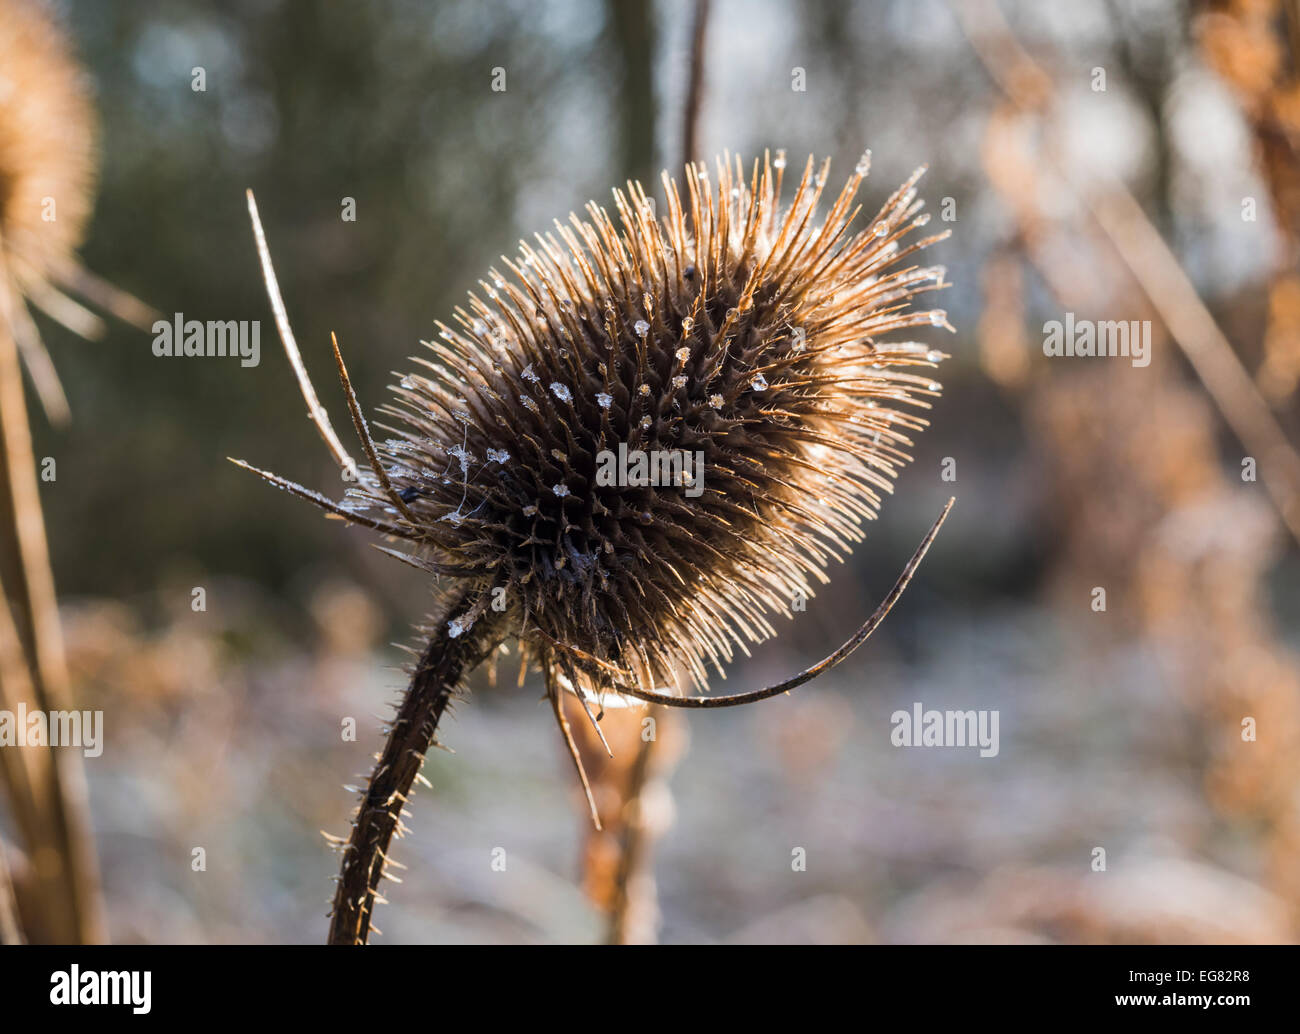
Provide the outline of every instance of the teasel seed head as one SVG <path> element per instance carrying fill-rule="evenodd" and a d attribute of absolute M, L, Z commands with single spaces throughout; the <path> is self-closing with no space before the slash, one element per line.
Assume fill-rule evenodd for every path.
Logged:
<path fill-rule="evenodd" d="M 148 306 L 81 267 L 77 255 L 93 206 L 98 161 L 97 126 L 88 80 L 74 58 L 66 36 L 40 0 L 7 0 L 0 4 L 0 331 L 14 339 L 47 416 L 55 423 L 66 423 L 70 414 L 62 386 L 27 306 L 33 306 L 82 337 L 99 338 L 105 329 L 101 318 L 81 303 L 85 302 L 145 330 L 159 315 Z"/>
<path fill-rule="evenodd" d="M 596 694 L 613 683 L 703 688 L 735 653 L 774 634 L 771 619 L 814 591 L 830 560 L 843 558 L 879 509 L 940 386 L 928 372 L 945 356 L 928 344 L 896 339 L 914 328 L 948 327 L 944 311 L 916 307 L 917 295 L 945 286 L 943 268 L 922 266 L 914 256 L 947 233 L 916 239 L 928 219 L 916 194 L 920 168 L 856 231 L 854 198 L 869 165 L 865 155 L 823 215 L 818 215 L 830 167 L 809 160 L 788 204 L 781 203 L 784 156 L 753 163 L 720 159 L 714 188 L 704 165 L 687 167 L 685 199 L 665 173 L 667 209 L 660 219 L 639 183 L 614 192 L 615 216 L 593 203 L 494 268 L 431 343 L 419 371 L 402 378 L 385 413 L 393 437 L 375 447 L 385 478 L 362 475 L 344 510 L 410 542 L 412 562 L 472 589 L 478 603 L 451 621 L 450 636 L 462 635 L 495 600 L 508 604 L 512 630 L 537 662 Z M 703 485 L 602 485 L 599 458 L 620 448 L 650 454 L 680 452 L 703 458 Z"/>
<path fill-rule="evenodd" d="M 401 813 L 444 713 L 469 672 L 513 636 L 539 669 L 598 830 L 600 814 L 560 698 L 567 689 L 578 696 L 597 736 L 605 741 L 591 703 L 630 697 L 680 707 L 736 706 L 782 694 L 839 665 L 871 635 L 901 596 L 954 504 L 950 499 L 893 586 L 859 630 L 832 654 L 791 678 L 755 691 L 727 695 L 685 694 L 683 683 L 706 689 L 709 671 L 774 633 L 769 617 L 790 613 L 875 515 L 939 386 L 927 372 L 945 357 L 927 344 L 895 339 L 911 327 L 948 326 L 944 311 L 914 307 L 916 295 L 944 286 L 944 271 L 908 260 L 943 235 L 914 239 L 926 222 L 913 174 L 856 232 L 854 196 L 870 164 L 865 155 L 822 217 L 817 214 L 830 167 L 809 161 L 788 205 L 781 204 L 784 155 L 753 164 L 719 160 L 715 191 L 703 166 L 686 168 L 687 200 L 665 175 L 667 210 L 660 219 L 639 183 L 614 193 L 618 222 L 595 203 L 502 262 L 440 333 L 384 409 L 391 438 L 376 446 L 335 340 L 335 361 L 368 470 L 349 456 L 317 396 L 294 340 L 252 191 L 248 207 L 273 313 L 310 416 L 345 477 L 357 483 L 341 503 L 235 459 L 274 484 L 344 519 L 406 542 L 409 550 L 383 550 L 449 582 L 440 618 L 430 627 L 346 841 L 331 917 L 330 944 L 365 944 Z M 689 484 L 633 478 L 615 455 L 646 460 L 691 455 Z"/>
<path fill-rule="evenodd" d="M 97 165 L 96 124 L 87 80 L 71 53 L 64 36 L 43 5 L 33 0 L 10 0 L 0 7 L 0 230 L 6 250 L 13 251 L 39 273 L 53 261 L 70 259 L 80 243 L 92 208 Z"/>

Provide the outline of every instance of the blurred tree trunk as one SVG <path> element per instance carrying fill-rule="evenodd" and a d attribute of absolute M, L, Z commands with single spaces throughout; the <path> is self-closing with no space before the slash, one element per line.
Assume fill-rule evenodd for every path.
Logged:
<path fill-rule="evenodd" d="M 611 63 L 615 75 L 614 98 L 616 180 L 630 178 L 639 180 L 648 187 L 657 181 L 655 146 L 657 123 L 657 107 L 653 76 L 656 39 L 651 0 L 605 0 Z"/>

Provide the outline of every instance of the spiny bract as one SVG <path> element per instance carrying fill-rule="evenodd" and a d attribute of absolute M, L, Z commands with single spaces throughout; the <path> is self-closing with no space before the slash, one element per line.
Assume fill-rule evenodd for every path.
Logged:
<path fill-rule="evenodd" d="M 869 166 L 865 155 L 822 221 L 816 215 L 830 165 L 809 162 L 788 207 L 780 204 L 784 157 L 755 162 L 748 178 L 740 161 L 719 160 L 716 192 L 703 165 L 687 167 L 687 203 L 665 173 L 667 212 L 661 220 L 640 184 L 615 192 L 618 224 L 596 203 L 504 262 L 508 277 L 494 269 L 431 347 L 435 358 L 416 360 L 429 372 L 403 378 L 386 413 L 399 423 L 378 450 L 397 498 L 368 474 L 345 502 L 348 511 L 416 544 L 419 564 L 479 592 L 478 602 L 448 629 L 452 637 L 465 633 L 495 600 L 534 659 L 597 693 L 614 666 L 641 687 L 707 683 L 707 669 L 773 634 L 768 616 L 785 613 L 861 535 L 907 455 L 908 433 L 926 425 L 913 411 L 940 389 L 925 371 L 944 357 L 923 343 L 882 341 L 881 335 L 916 326 L 948 326 L 942 310 L 915 310 L 912 296 L 944 285 L 944 270 L 903 261 L 947 233 L 908 243 L 904 238 L 927 222 L 916 193 L 919 169 L 856 234 L 854 196 Z M 597 483 L 598 456 L 623 444 L 629 450 L 703 454 L 703 484 L 654 487 Z"/>

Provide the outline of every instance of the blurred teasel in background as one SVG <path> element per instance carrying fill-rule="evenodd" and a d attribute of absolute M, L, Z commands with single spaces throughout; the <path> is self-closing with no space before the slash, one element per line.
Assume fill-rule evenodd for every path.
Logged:
<path fill-rule="evenodd" d="M 21 370 L 24 365 L 48 420 L 65 425 L 70 415 L 67 400 L 28 305 L 86 338 L 100 335 L 103 321 L 70 296 L 75 294 L 134 324 L 146 325 L 152 313 L 146 306 L 86 271 L 75 256 L 91 212 L 97 167 L 97 127 L 88 83 L 61 30 L 43 5 L 27 0 L 9 0 L 0 7 L 0 484 L 0 707 L 12 713 L 20 706 L 47 714 L 68 710 L 70 690 L 53 577 L 49 559 Z M 0 751 L 0 775 L 24 851 L 8 860 L 0 842 L 0 941 L 23 939 L 72 943 L 101 940 L 104 935 L 96 863 L 79 754 L 42 747 Z"/>

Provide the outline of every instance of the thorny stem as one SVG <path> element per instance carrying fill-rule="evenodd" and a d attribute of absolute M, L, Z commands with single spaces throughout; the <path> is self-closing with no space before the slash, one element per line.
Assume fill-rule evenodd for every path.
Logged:
<path fill-rule="evenodd" d="M 391 838 L 402 833 L 401 814 L 429 748 L 433 745 L 439 720 L 456 694 L 463 677 L 485 660 L 505 637 L 504 615 L 487 610 L 472 627 L 453 639 L 448 630 L 448 622 L 468 612 L 475 596 L 469 592 L 457 599 L 434 628 L 412 674 L 411 679 L 354 820 L 352 831 L 343 853 L 341 872 L 335 895 L 328 944 L 365 944 L 369 936 L 374 905 L 383 899 L 377 888 L 385 875 Z"/>

